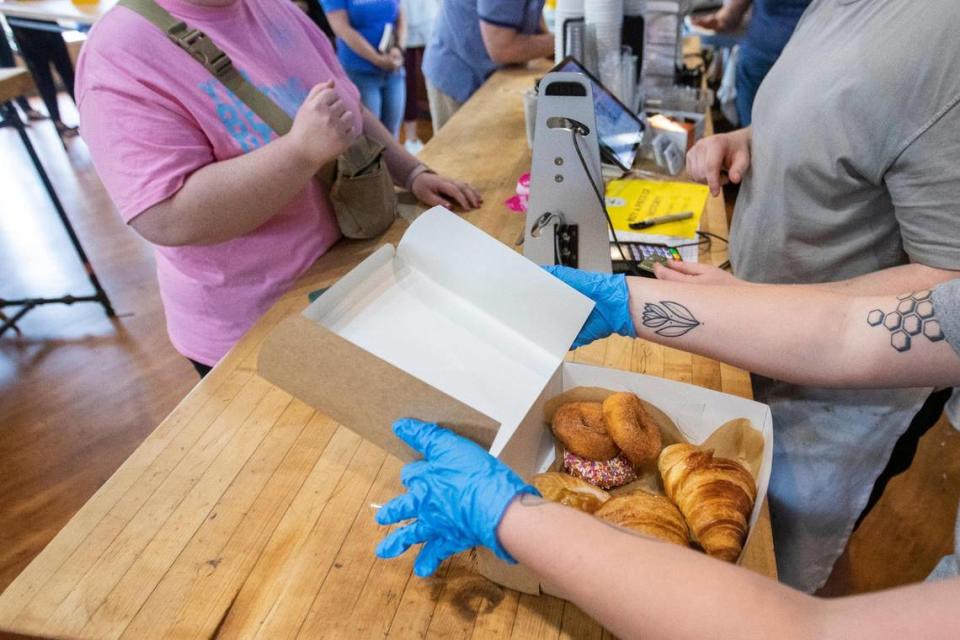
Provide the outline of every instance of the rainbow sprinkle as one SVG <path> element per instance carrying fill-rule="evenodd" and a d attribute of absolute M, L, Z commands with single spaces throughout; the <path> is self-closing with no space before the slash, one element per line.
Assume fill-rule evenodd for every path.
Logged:
<path fill-rule="evenodd" d="M 566 472 L 587 482 L 604 489 L 609 489 L 625 485 L 638 479 L 636 472 L 629 460 L 623 454 L 606 461 L 597 461 L 584 458 L 565 450 L 563 458 L 563 467 Z"/>

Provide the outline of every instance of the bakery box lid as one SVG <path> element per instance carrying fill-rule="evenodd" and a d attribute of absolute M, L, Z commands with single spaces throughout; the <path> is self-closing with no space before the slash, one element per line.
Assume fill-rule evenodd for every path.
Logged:
<path fill-rule="evenodd" d="M 408 229 L 397 246 L 384 245 L 338 281 L 302 313 L 282 321 L 269 335 L 261 350 L 258 368 L 262 376 L 393 454 L 409 460 L 410 452 L 392 435 L 391 424 L 397 418 L 409 416 L 441 422 L 498 454 L 558 368 L 593 307 L 593 302 L 497 240 L 440 206 L 423 213 Z"/>

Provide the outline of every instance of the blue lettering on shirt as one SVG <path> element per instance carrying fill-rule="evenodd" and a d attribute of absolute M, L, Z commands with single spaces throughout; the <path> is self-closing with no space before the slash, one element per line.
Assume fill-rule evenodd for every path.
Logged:
<path fill-rule="evenodd" d="M 273 130 L 242 101 L 236 95 L 217 80 L 210 79 L 200 83 L 199 87 L 212 101 L 219 121 L 245 154 L 262 146 L 271 140 L 274 134 Z M 256 88 L 269 97 L 289 115 L 293 117 L 309 93 L 308 89 L 298 77 L 291 77 L 283 82 L 273 85 L 262 85 L 255 83 Z M 241 72 L 249 82 L 249 77 L 245 72 Z"/>

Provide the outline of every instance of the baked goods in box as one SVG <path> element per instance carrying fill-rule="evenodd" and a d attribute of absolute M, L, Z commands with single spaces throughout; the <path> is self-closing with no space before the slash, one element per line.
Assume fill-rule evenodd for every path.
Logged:
<path fill-rule="evenodd" d="M 544 422 L 553 427 L 554 417 L 565 407 L 576 404 L 601 404 L 603 424 L 620 453 L 607 461 L 587 459 L 561 447 L 557 454 L 563 471 L 581 480 L 611 492 L 611 498 L 593 514 L 626 528 L 651 518 L 639 503 L 654 498 L 662 505 L 672 504 L 674 517 L 678 514 L 685 526 L 674 528 L 657 520 L 660 535 L 648 530 L 645 534 L 699 547 L 712 556 L 734 562 L 742 552 L 757 494 L 757 486 L 764 447 L 764 437 L 747 418 L 732 419 L 715 428 L 700 446 L 688 445 L 688 436 L 669 415 L 655 405 L 629 392 L 619 392 L 597 387 L 574 387 L 547 401 L 544 407 Z M 698 420 L 704 409 L 691 405 L 691 411 L 678 415 L 687 420 Z M 679 535 L 671 535 L 666 531 L 685 531 L 686 542 L 681 542 Z M 632 497 L 638 504 L 622 502 L 620 497 Z M 627 457 L 629 451 L 642 463 L 636 464 Z"/>
<path fill-rule="evenodd" d="M 598 487 L 605 489 L 615 488 L 637 480 L 638 476 L 630 461 L 624 455 L 619 455 L 609 460 L 600 461 L 583 458 L 569 451 L 565 451 L 563 455 L 563 469 L 568 473 Z"/>
<path fill-rule="evenodd" d="M 689 544 L 689 536 L 688 527 L 681 513 L 675 505 L 666 497 L 654 495 L 642 490 L 611 498 L 594 513 L 595 516 L 613 524 L 631 529 L 645 535 L 685 547 Z"/>
<path fill-rule="evenodd" d="M 589 483 L 564 473 L 556 472 L 548 472 L 539 474 L 533 478 L 532 483 L 540 492 L 545 499 L 567 505 L 592 514 L 611 497 L 607 492 Z"/>
<path fill-rule="evenodd" d="M 751 514 L 757 494 L 756 482 L 750 472 L 735 460 L 715 457 L 711 450 L 703 450 L 691 444 L 675 444 L 665 448 L 660 455 L 658 465 L 663 481 L 665 494 L 678 506 L 696 539 L 707 554 L 731 562 L 738 558 L 746 538 Z"/>
<path fill-rule="evenodd" d="M 613 441 L 619 447 L 634 466 L 639 466 L 649 461 L 656 459 L 660 452 L 662 444 L 660 430 L 635 394 L 626 392 L 610 394 L 602 403 L 603 419 L 606 429 Z"/>
<path fill-rule="evenodd" d="M 565 449 L 590 460 L 609 460 L 619 454 L 619 449 L 609 434 L 604 423 L 604 417 L 601 402 L 575 402 L 562 405 L 553 416 L 552 429 L 555 436 Z"/>

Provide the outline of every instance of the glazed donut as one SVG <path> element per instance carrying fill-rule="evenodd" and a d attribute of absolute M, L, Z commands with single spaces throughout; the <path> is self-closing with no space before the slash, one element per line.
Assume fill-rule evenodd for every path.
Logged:
<path fill-rule="evenodd" d="M 532 483 L 540 492 L 544 499 L 570 506 L 589 513 L 595 512 L 600 506 L 611 498 L 610 494 L 594 485 L 566 473 L 554 472 L 540 473 L 532 479 Z"/>
<path fill-rule="evenodd" d="M 634 466 L 639 466 L 646 462 L 657 458 L 662 447 L 661 435 L 658 427 L 635 394 L 624 392 L 609 395 L 602 403 L 602 412 L 607 431 L 614 442 Z"/>
<path fill-rule="evenodd" d="M 563 458 L 563 467 L 566 472 L 591 484 L 607 490 L 627 484 L 638 479 L 638 475 L 629 460 L 621 454 L 609 460 L 603 461 L 588 460 L 569 451 L 565 451 Z"/>
<path fill-rule="evenodd" d="M 562 405 L 554 415 L 552 425 L 553 433 L 566 449 L 584 458 L 592 460 L 608 460 L 618 455 L 619 450 L 604 425 L 603 411 L 600 403 L 592 402 L 575 402 Z"/>

